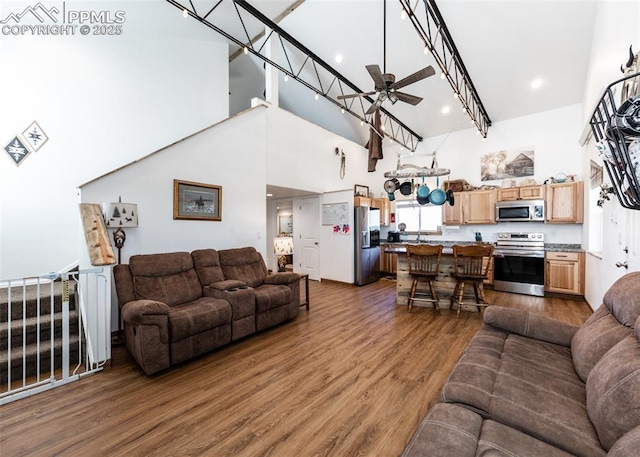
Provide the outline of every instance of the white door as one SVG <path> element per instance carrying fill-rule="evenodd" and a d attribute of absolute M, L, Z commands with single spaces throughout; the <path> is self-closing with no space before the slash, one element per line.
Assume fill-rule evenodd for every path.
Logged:
<path fill-rule="evenodd" d="M 626 257 L 628 268 L 625 272 L 640 271 L 640 212 L 631 210 L 626 210 L 627 226 L 625 233 L 626 237 L 623 249 L 627 255 Z"/>
<path fill-rule="evenodd" d="M 297 209 L 298 217 L 294 216 L 294 231 L 299 227 L 298 233 L 293 235 L 296 239 L 294 255 L 295 271 L 301 274 L 309 274 L 309 278 L 315 280 L 320 280 L 319 265 L 319 228 L 320 224 L 319 211 L 319 197 L 301 199 L 294 201 L 294 210 Z"/>

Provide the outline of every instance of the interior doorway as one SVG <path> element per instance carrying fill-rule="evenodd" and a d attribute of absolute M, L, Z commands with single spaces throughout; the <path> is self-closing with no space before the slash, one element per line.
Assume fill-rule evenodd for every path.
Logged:
<path fill-rule="evenodd" d="M 295 250 L 301 254 L 295 257 L 294 265 L 294 271 L 301 274 L 309 274 L 309 279 L 316 280 L 320 280 L 319 263 L 319 231 L 320 227 L 319 206 L 319 196 L 307 198 L 295 199 L 293 205 L 294 223 L 294 242 Z"/>

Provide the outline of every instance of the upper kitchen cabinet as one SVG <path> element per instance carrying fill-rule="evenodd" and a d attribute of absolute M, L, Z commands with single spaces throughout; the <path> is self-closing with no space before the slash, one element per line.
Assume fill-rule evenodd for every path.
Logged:
<path fill-rule="evenodd" d="M 584 193 L 584 187 L 582 182 L 568 182 L 564 183 L 546 184 L 546 222 L 551 223 L 583 223 Z"/>
<path fill-rule="evenodd" d="M 498 189 L 497 194 L 497 201 L 531 200 L 544 199 L 545 193 L 545 187 L 542 185 L 531 186 L 515 187 Z"/>
<path fill-rule="evenodd" d="M 454 206 L 449 206 L 448 203 L 443 206 L 443 221 L 444 225 L 479 224 L 495 224 L 495 207 L 497 194 L 495 189 L 489 190 L 480 190 L 455 193 L 455 202 Z"/>
<path fill-rule="evenodd" d="M 357 196 L 355 197 L 354 198 L 354 206 L 357 207 L 371 207 L 372 203 L 372 199 L 368 197 L 365 197 Z"/>
<path fill-rule="evenodd" d="M 465 224 L 495 224 L 495 208 L 497 193 L 494 188 L 489 190 L 480 190 L 465 192 L 461 194 L 463 201 L 463 215 Z"/>
<path fill-rule="evenodd" d="M 371 207 L 380 209 L 380 226 L 390 226 L 390 209 L 391 203 L 388 198 L 381 197 L 383 198 L 375 198 L 371 199 Z"/>

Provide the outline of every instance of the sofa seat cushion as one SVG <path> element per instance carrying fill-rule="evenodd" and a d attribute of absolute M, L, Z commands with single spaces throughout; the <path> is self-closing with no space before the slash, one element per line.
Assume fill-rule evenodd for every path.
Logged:
<path fill-rule="evenodd" d="M 231 319 L 231 307 L 227 301 L 208 297 L 203 297 L 191 302 L 171 307 L 168 315 L 171 332 L 171 341 L 175 342 L 183 339 L 217 327 L 226 325 L 230 327 Z"/>
<path fill-rule="evenodd" d="M 503 424 L 490 420 L 483 419 L 479 414 L 457 405 L 441 403 L 434 406 L 422 422 L 402 454 L 402 457 L 448 457 L 452 456 L 461 457 L 491 456 L 500 457 L 537 457 L 541 456 L 550 457 L 567 457 L 571 455 L 551 445 Z"/>
<path fill-rule="evenodd" d="M 262 285 L 255 288 L 255 292 L 256 312 L 258 313 L 263 312 L 282 306 L 290 304 L 292 301 L 292 291 L 288 286 L 282 285 Z"/>
<path fill-rule="evenodd" d="M 585 386 L 572 368 L 570 348 L 492 329 L 482 329 L 472 340 L 458 362 L 442 391 L 441 398 L 445 402 L 462 404 L 485 417 L 502 423 L 576 455 L 605 455 L 594 428 L 587 415 Z"/>

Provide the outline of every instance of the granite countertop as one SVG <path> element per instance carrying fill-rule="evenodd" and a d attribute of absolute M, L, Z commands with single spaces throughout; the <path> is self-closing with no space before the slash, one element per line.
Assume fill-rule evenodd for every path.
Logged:
<path fill-rule="evenodd" d="M 551 243 L 545 243 L 545 251 L 550 252 L 586 252 L 582 248 L 580 244 L 573 244 Z"/>
<path fill-rule="evenodd" d="M 554 243 L 545 243 L 545 251 L 550 252 L 586 252 L 582 249 L 580 244 Z M 471 245 L 477 243 L 474 241 L 451 241 L 434 240 L 430 241 L 422 241 L 418 244 L 444 245 L 444 253 L 451 253 L 451 248 L 454 244 L 463 245 Z M 385 252 L 406 252 L 406 244 L 416 244 L 414 240 L 409 242 L 381 242 L 381 244 L 384 248 Z"/>

